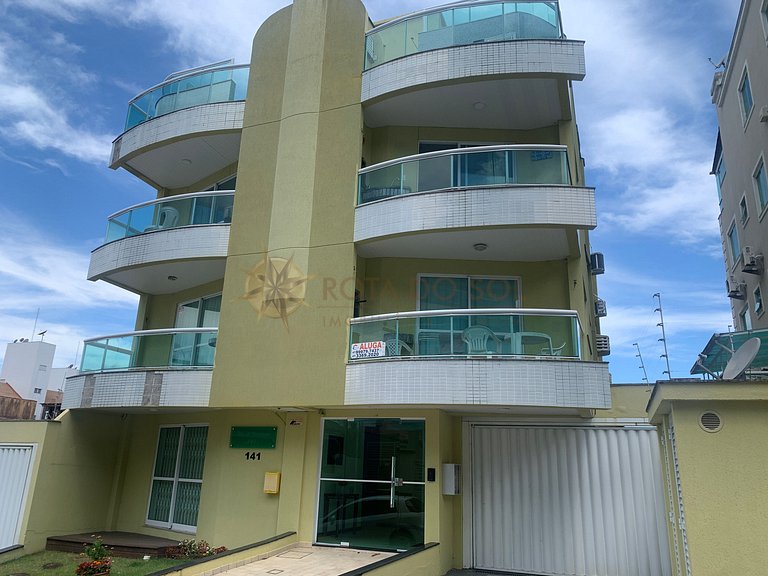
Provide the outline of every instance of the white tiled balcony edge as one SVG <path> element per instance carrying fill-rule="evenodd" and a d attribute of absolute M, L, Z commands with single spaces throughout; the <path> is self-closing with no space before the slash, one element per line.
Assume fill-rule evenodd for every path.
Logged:
<path fill-rule="evenodd" d="M 206 104 L 177 111 L 157 117 L 142 123 L 128 130 L 114 141 L 110 165 L 114 167 L 126 157 L 139 150 L 157 143 L 170 140 L 191 134 L 216 132 L 242 129 L 245 102 L 241 101 Z"/>
<path fill-rule="evenodd" d="M 88 275 L 88 280 L 96 280 L 112 272 L 135 266 L 139 266 L 168 261 L 198 258 L 225 258 L 227 254 L 230 228 L 229 224 L 217 224 L 172 228 L 133 236 L 114 241 L 100 247 L 92 252 Z"/>
<path fill-rule="evenodd" d="M 82 373 L 67 379 L 61 408 L 116 407 L 164 407 L 182 406 L 203 407 L 208 406 L 212 375 L 212 369 L 175 370 L 138 370 Z"/>
<path fill-rule="evenodd" d="M 571 226 L 589 230 L 596 226 L 596 215 L 594 189 L 568 186 L 527 186 L 518 186 L 472 189 L 410 194 L 361 205 L 356 208 L 354 238 L 356 242 L 398 234 L 421 231 L 496 226 L 534 225 L 541 226 Z"/>
<path fill-rule="evenodd" d="M 354 362 L 348 364 L 346 370 L 345 405 L 411 404 L 500 406 L 504 405 L 567 408 L 610 408 L 610 378 L 607 363 L 595 362 L 536 359 L 434 359 L 419 359 Z"/>
<path fill-rule="evenodd" d="M 410 55 L 382 64 L 364 72 L 362 80 L 361 101 L 365 102 L 392 92 L 423 85 L 454 80 L 516 74 L 544 76 L 560 76 L 570 80 L 582 80 L 586 74 L 583 41 L 559 40 L 523 40 L 483 43 L 439 49 Z"/>

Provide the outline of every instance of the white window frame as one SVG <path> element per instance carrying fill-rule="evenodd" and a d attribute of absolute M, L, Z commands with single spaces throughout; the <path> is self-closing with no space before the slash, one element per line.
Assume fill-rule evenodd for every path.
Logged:
<path fill-rule="evenodd" d="M 768 172 L 766 172 L 766 167 L 763 153 L 761 154 L 752 172 L 752 182 L 757 205 L 760 213 L 759 220 L 762 220 L 768 208 Z M 761 169 L 763 173 L 765 188 L 765 204 L 761 197 L 758 176 Z"/>
<path fill-rule="evenodd" d="M 761 290 L 758 284 L 753 291 L 754 308 L 755 312 L 758 317 L 762 316 L 765 310 L 765 307 L 763 302 Z"/>
<path fill-rule="evenodd" d="M 461 274 L 439 273 L 425 273 L 417 273 L 416 310 L 420 310 L 420 303 L 421 281 L 422 277 L 438 277 L 443 278 L 466 279 L 468 283 L 472 280 L 512 280 L 517 282 L 517 291 L 516 300 L 518 309 L 522 307 L 522 282 L 521 277 L 517 276 L 491 275 Z M 467 309 L 473 309 L 470 296 Z"/>
<path fill-rule="evenodd" d="M 739 314 L 739 318 L 741 322 L 743 331 L 752 331 L 752 324 L 750 310 L 748 305 L 746 305 Z"/>
<path fill-rule="evenodd" d="M 739 201 L 739 216 L 740 222 L 743 228 L 749 220 L 749 212 L 747 198 L 746 194 L 743 194 Z"/>
<path fill-rule="evenodd" d="M 722 184 L 724 180 L 727 173 L 727 167 L 722 150 L 714 173 L 716 177 L 716 181 L 718 196 L 719 204 L 722 205 Z"/>
<path fill-rule="evenodd" d="M 740 110 L 741 110 L 743 124 L 745 131 L 747 126 L 755 108 L 754 95 L 751 85 L 750 75 L 746 61 L 738 83 L 738 88 L 737 90 Z M 751 102 L 751 106 L 749 110 L 746 110 L 744 103 L 743 92 L 743 88 L 746 82 L 749 88 L 749 93 Z"/>
<path fill-rule="evenodd" d="M 763 0 L 760 10 L 760 17 L 767 46 L 768 44 L 768 0 Z"/>
<path fill-rule="evenodd" d="M 742 257 L 741 241 L 738 234 L 738 229 L 736 225 L 735 217 L 731 222 L 726 235 L 727 250 L 731 257 L 731 269 L 733 270 Z M 735 235 L 738 251 L 738 253 L 735 253 L 731 233 Z"/>
<path fill-rule="evenodd" d="M 168 424 L 159 426 L 155 442 L 155 449 L 152 461 L 152 468 L 147 498 L 147 506 L 145 516 L 145 525 L 147 526 L 185 533 L 196 534 L 197 526 L 174 524 L 173 519 L 175 509 L 177 488 L 180 481 L 194 483 L 202 485 L 203 479 L 179 479 L 179 471 L 181 463 L 181 448 L 184 442 L 184 436 L 186 428 L 204 427 L 210 429 L 208 423 L 188 423 L 186 424 Z M 161 430 L 165 428 L 180 428 L 181 430 L 177 447 L 174 477 L 161 477 L 155 476 L 155 467 L 158 453 Z M 169 511 L 169 522 L 164 522 L 149 519 L 149 515 L 152 495 L 152 487 L 155 480 L 173 481 L 171 497 L 171 505 Z M 208 448 L 206 439 L 206 456 Z"/>

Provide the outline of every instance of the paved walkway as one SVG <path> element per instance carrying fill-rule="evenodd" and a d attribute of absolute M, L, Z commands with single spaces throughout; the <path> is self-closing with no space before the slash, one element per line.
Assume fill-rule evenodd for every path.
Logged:
<path fill-rule="evenodd" d="M 222 573 L 228 576 L 260 576 L 269 575 L 292 576 L 338 576 L 347 572 L 378 561 L 393 555 L 387 552 L 358 550 L 333 547 L 321 547 L 303 543 L 299 543 L 286 550 L 281 551 L 276 554 L 260 560 L 256 560 L 236 568 L 232 568 Z"/>

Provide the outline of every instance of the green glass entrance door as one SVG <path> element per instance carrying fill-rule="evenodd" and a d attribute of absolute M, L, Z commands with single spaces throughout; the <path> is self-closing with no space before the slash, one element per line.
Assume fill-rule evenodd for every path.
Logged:
<path fill-rule="evenodd" d="M 316 542 L 325 544 L 386 550 L 406 550 L 424 543 L 424 421 L 391 419 L 356 419 L 352 420 L 325 420 L 324 425 Z"/>

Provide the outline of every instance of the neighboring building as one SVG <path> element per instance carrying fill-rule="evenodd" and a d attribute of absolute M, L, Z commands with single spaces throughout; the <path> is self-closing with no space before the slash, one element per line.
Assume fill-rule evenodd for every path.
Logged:
<path fill-rule="evenodd" d="M 32 417 L 40 417 L 42 413 L 41 405 L 45 400 L 47 391 L 50 383 L 56 346 L 48 342 L 23 340 L 6 344 L 6 350 L 0 374 L 0 378 L 10 383 L 22 399 L 36 402 L 36 407 Z M 63 383 L 65 374 L 59 371 L 59 388 Z"/>
<path fill-rule="evenodd" d="M 23 399 L 9 383 L 0 379 L 0 419 L 17 419 L 21 420 L 34 418 L 35 410 L 37 405 L 35 401 Z"/>
<path fill-rule="evenodd" d="M 195 536 L 230 548 L 282 535 L 319 544 L 389 550 L 423 550 L 412 563 L 393 563 L 376 574 L 437 575 L 461 566 L 532 573 L 667 576 L 671 569 L 657 435 L 645 416 L 645 387 L 610 387 L 607 340 L 598 326 L 606 304 L 597 297 L 595 275 L 603 271 L 602 256 L 592 253 L 588 233 L 596 224 L 594 191 L 585 184 L 571 85 L 585 77 L 584 42 L 564 37 L 557 2 L 460 2 L 373 25 L 359 0 L 297 0 L 268 19 L 255 36 L 250 67 L 223 63 L 177 74 L 131 101 L 124 133 L 114 141 L 111 166 L 125 169 L 159 190 L 157 199 L 111 215 L 106 238 L 93 252 L 88 278 L 110 282 L 141 295 L 135 331 L 85 341 L 81 373 L 68 379 L 62 405 L 70 410 L 38 435 L 38 482 L 55 471 L 57 489 L 69 497 L 52 509 L 38 488 L 27 506 L 20 537 L 30 551 L 42 546 L 45 534 L 117 529 L 180 538 Z M 3 437 L 24 436 L 16 426 Z"/>
<path fill-rule="evenodd" d="M 712 101 L 716 104 L 719 128 L 713 168 L 717 180 L 721 210 L 719 219 L 726 270 L 728 295 L 731 299 L 732 313 L 736 330 L 748 330 L 768 327 L 768 317 L 765 313 L 764 295 L 767 290 L 764 255 L 768 253 L 768 227 L 763 219 L 768 208 L 768 82 L 768 21 L 766 17 L 767 3 L 756 0 L 743 0 L 741 6 L 731 46 L 724 61 L 724 69 L 716 72 L 712 87 Z"/>

